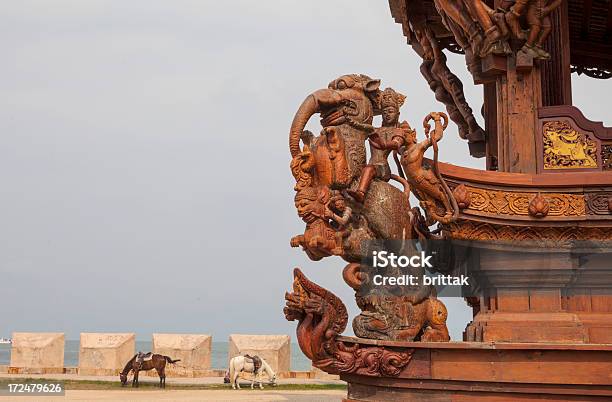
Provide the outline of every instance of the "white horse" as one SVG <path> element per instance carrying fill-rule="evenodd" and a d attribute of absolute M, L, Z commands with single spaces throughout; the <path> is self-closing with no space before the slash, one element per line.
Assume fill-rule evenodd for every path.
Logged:
<path fill-rule="evenodd" d="M 229 377 L 232 385 L 232 389 L 241 389 L 237 380 L 240 372 L 253 373 L 253 377 L 251 385 L 251 389 L 253 389 L 255 381 L 258 379 L 260 389 L 263 389 L 261 378 L 264 371 L 269 378 L 271 383 L 275 385 L 276 379 L 276 375 L 268 363 L 261 357 L 261 366 L 258 371 L 254 373 L 254 362 L 250 359 L 246 359 L 245 356 L 236 356 L 230 360 L 229 367 Z"/>

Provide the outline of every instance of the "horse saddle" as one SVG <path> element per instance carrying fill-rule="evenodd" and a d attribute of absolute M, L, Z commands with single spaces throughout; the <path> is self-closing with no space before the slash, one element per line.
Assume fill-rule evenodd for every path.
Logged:
<path fill-rule="evenodd" d="M 254 367 L 254 373 L 258 373 L 262 365 L 262 362 L 260 357 L 256 355 L 254 356 L 250 356 L 249 354 L 245 354 L 245 356 L 244 357 L 249 361 L 253 363 Z"/>
<path fill-rule="evenodd" d="M 148 360 L 152 360 L 153 356 L 153 353 L 151 352 L 144 353 L 142 352 L 138 352 L 137 357 L 137 361 L 141 363 L 144 361 Z"/>

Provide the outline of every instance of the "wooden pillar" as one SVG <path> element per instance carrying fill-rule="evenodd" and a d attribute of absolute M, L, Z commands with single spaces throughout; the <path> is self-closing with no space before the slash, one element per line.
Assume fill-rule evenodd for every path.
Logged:
<path fill-rule="evenodd" d="M 485 130 L 487 134 L 486 153 L 486 170 L 498 170 L 498 147 L 497 124 L 497 112 L 496 89 L 495 81 L 484 83 L 484 92 L 483 96 L 484 100 L 484 108 Z"/>
<path fill-rule="evenodd" d="M 536 140 L 539 132 L 538 121 L 538 108 L 543 106 L 564 105 L 571 105 L 571 75 L 569 39 L 568 8 L 567 0 L 551 14 L 552 31 L 545 43 L 545 48 L 552 56 L 551 60 L 545 61 L 526 60 L 525 55 L 520 52 L 507 57 L 507 64 L 501 64 L 507 68 L 500 68 L 500 58 L 491 57 L 483 61 L 483 71 L 491 73 L 496 76 L 494 84 L 485 84 L 484 93 L 486 131 L 488 135 L 487 154 L 487 169 L 518 173 L 536 173 L 537 165 Z M 495 7 L 501 6 L 501 1 L 495 0 Z"/>
<path fill-rule="evenodd" d="M 567 1 L 563 1 L 561 5 L 550 14 L 553 29 L 546 41 L 544 45 L 545 50 L 551 54 L 551 60 L 541 62 L 542 78 L 542 106 L 572 105 L 571 82 L 570 47 L 568 15 L 568 6 Z"/>
<path fill-rule="evenodd" d="M 542 106 L 542 92 L 540 76 L 540 69 L 537 64 L 519 71 L 517 67 L 517 57 L 510 55 L 507 59 L 507 69 L 505 73 L 497 76 L 496 81 L 498 170 L 503 172 L 524 173 L 536 173 L 537 164 L 536 151 L 536 136 L 538 132 L 538 108 Z"/>

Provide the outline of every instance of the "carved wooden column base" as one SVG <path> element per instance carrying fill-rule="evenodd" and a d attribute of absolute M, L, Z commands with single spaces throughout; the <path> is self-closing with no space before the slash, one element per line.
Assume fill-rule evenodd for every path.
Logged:
<path fill-rule="evenodd" d="M 546 342 L 559 343 L 563 342 L 570 343 L 588 343 L 588 329 L 584 327 L 576 315 L 564 312 L 554 313 L 521 313 L 495 312 L 493 313 L 479 313 L 467 327 L 464 333 L 464 340 L 469 341 L 482 342 Z"/>
<path fill-rule="evenodd" d="M 598 295 L 564 296 L 559 297 L 560 292 L 556 290 L 542 291 L 522 291 L 505 292 L 498 290 L 498 296 L 493 304 L 500 303 L 491 310 L 478 312 L 464 332 L 464 340 L 480 342 L 530 342 L 612 344 L 612 289 L 607 289 Z M 523 310 L 511 311 L 503 311 L 511 306 L 516 308 L 524 304 Z"/>

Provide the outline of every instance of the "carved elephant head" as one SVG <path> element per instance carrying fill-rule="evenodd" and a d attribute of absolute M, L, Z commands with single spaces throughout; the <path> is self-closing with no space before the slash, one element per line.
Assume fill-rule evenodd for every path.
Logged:
<path fill-rule="evenodd" d="M 367 129 L 371 126 L 374 114 L 379 114 L 380 80 L 373 79 L 365 75 L 350 74 L 341 76 L 329 83 L 328 88 L 318 90 L 308 95 L 295 114 L 289 133 L 289 145 L 291 154 L 294 158 L 301 153 L 300 140 L 305 127 L 312 116 L 317 113 L 321 114 L 322 135 L 314 139 L 310 145 L 316 161 L 316 175 L 318 184 L 330 185 L 336 188 L 346 188 L 357 178 L 366 162 L 365 142 L 368 133 Z"/>

